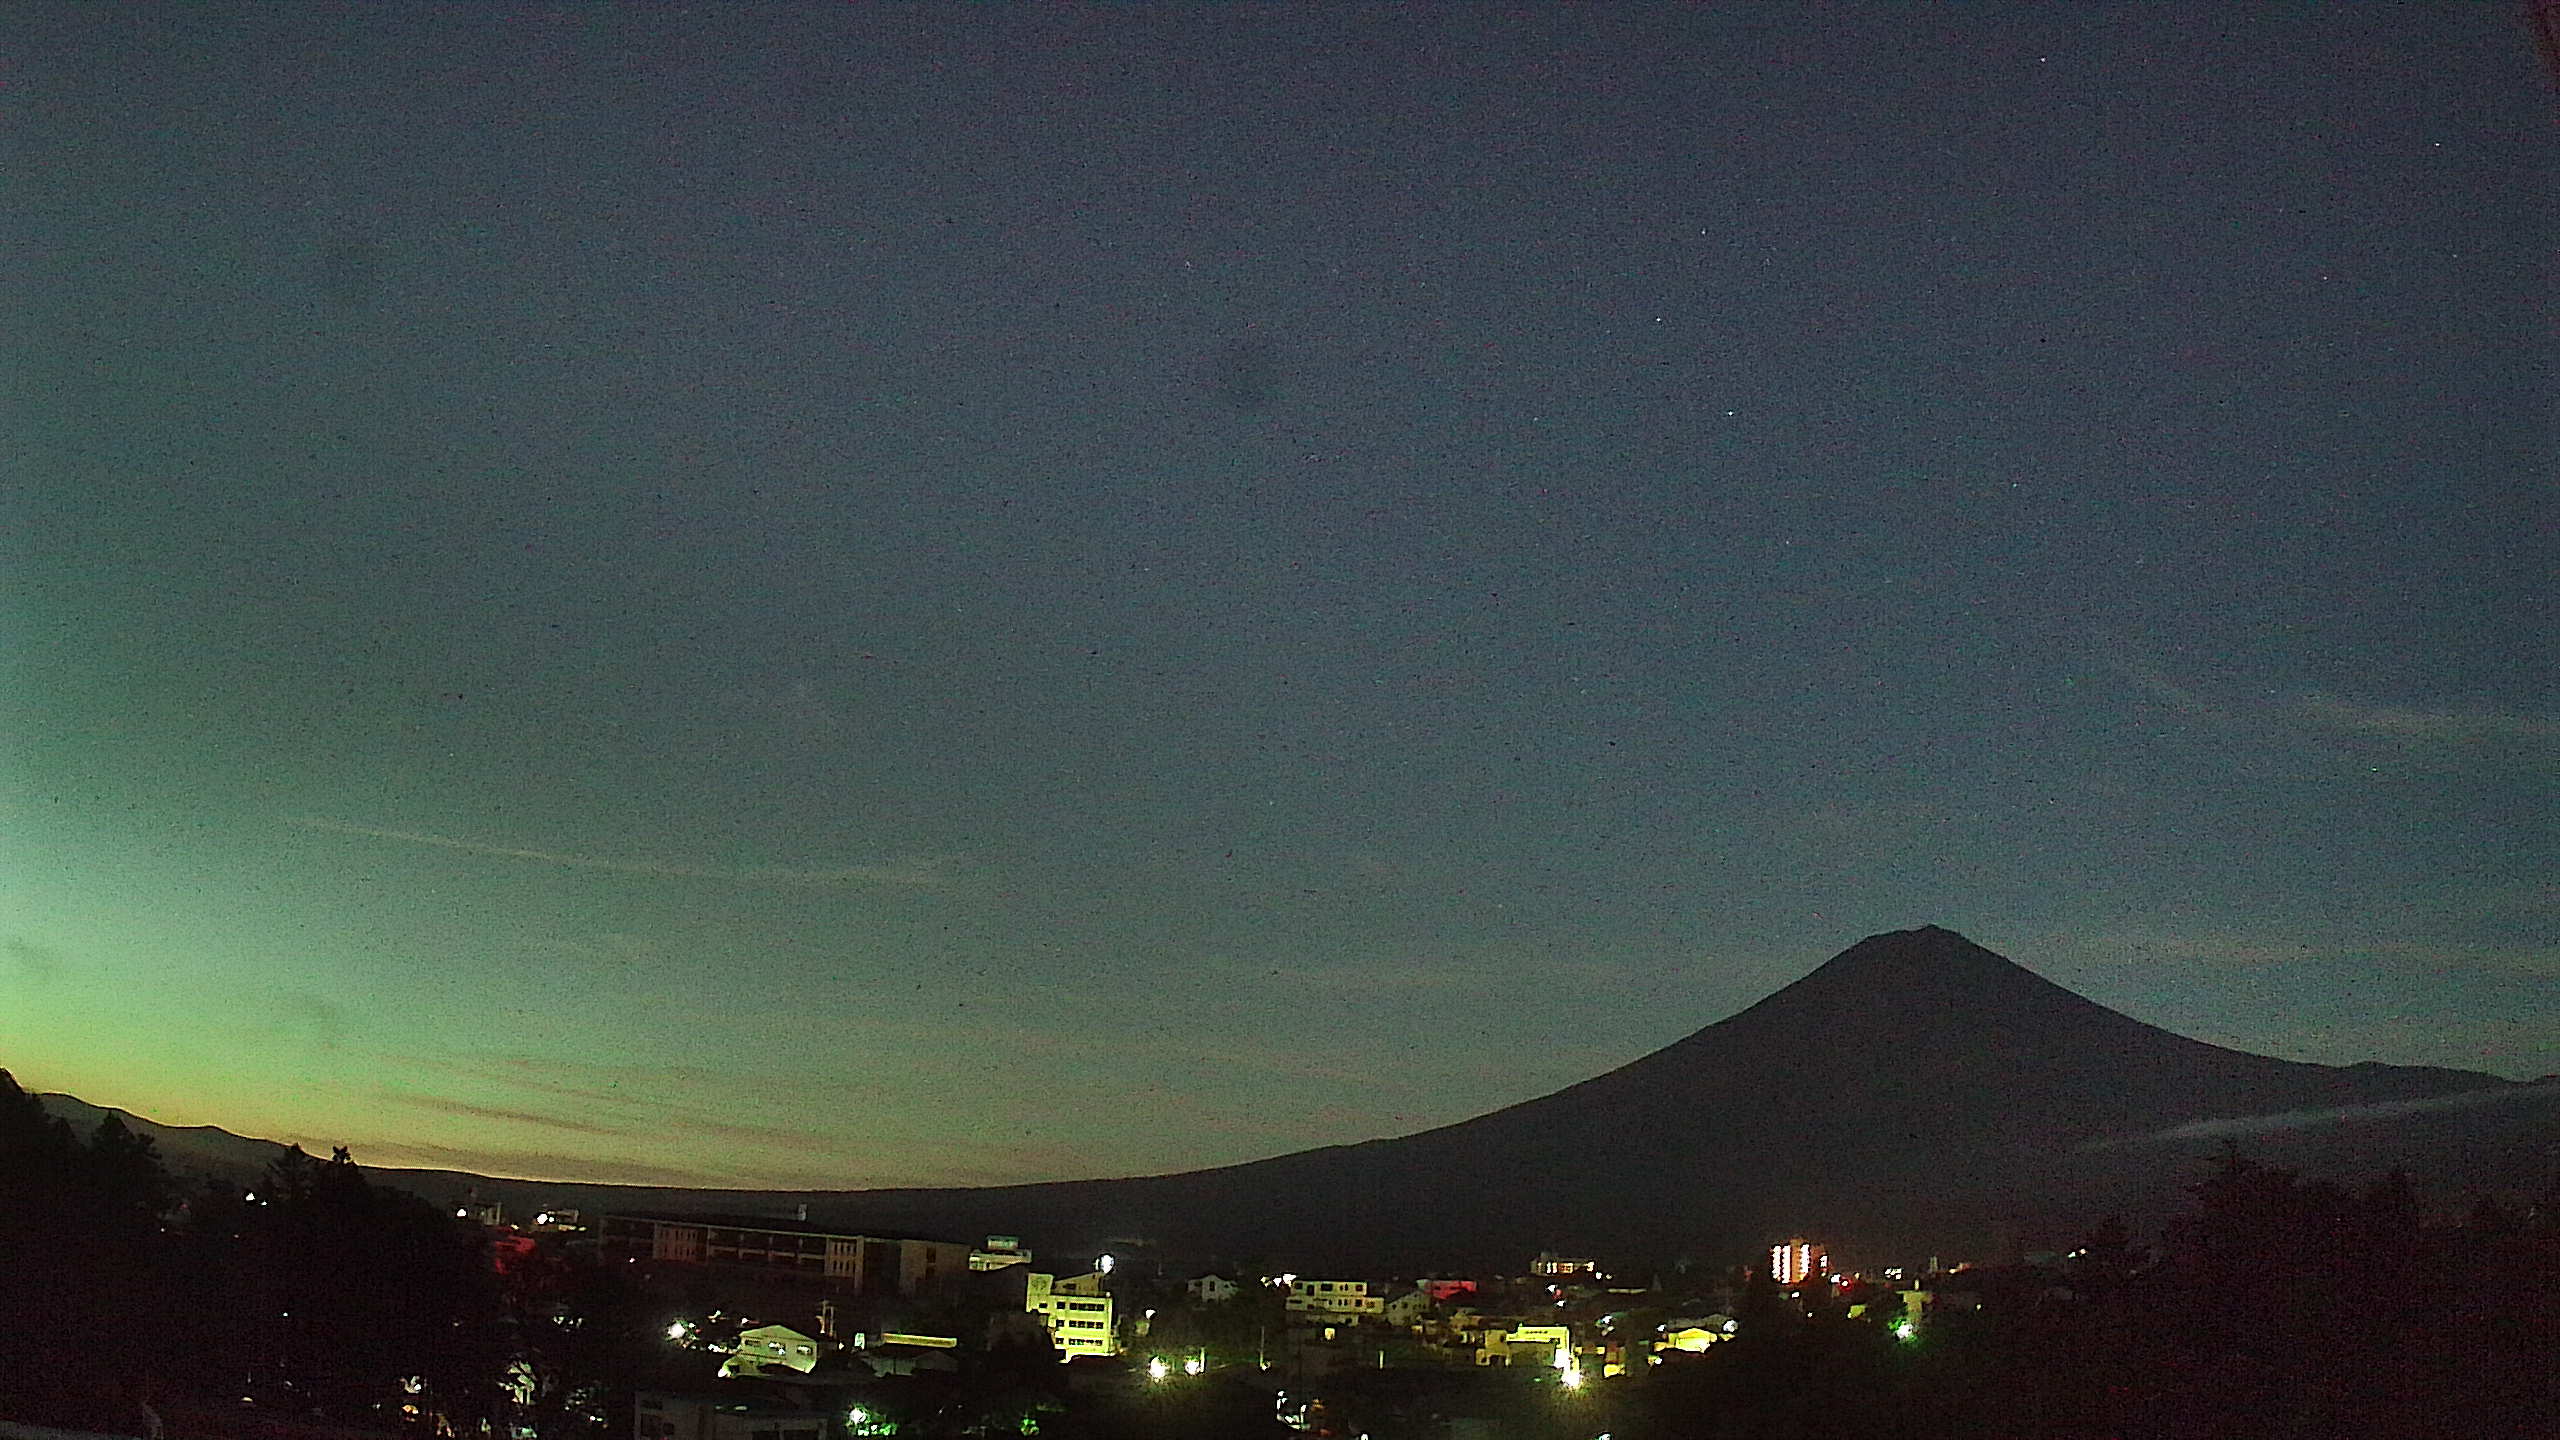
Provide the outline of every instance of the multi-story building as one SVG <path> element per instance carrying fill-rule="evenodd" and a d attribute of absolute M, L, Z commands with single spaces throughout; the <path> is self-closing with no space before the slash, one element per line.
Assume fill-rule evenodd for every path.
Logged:
<path fill-rule="evenodd" d="M 1036 1271 L 1024 1274 L 1024 1310 L 1043 1319 L 1053 1343 L 1065 1359 L 1091 1355 L 1109 1356 L 1118 1353 L 1112 1296 L 1102 1289 L 1102 1273 L 1060 1278 Z"/>
<path fill-rule="evenodd" d="M 1185 1290 L 1192 1299 L 1205 1303 L 1221 1303 L 1234 1299 L 1241 1289 L 1237 1282 L 1212 1272 L 1185 1281 Z"/>
<path fill-rule="evenodd" d="M 1828 1259 L 1824 1247 L 1801 1236 L 1796 1236 L 1771 1247 L 1769 1272 L 1772 1279 L 1781 1286 L 1795 1286 L 1809 1283 L 1828 1272 Z"/>
<path fill-rule="evenodd" d="M 1355 1323 L 1378 1316 L 1383 1310 L 1383 1298 L 1369 1294 L 1368 1282 L 1352 1280 L 1316 1280 L 1291 1278 L 1285 1308 L 1288 1315 L 1320 1323 Z"/>
<path fill-rule="evenodd" d="M 813 1289 L 837 1293 L 914 1295 L 970 1268 L 971 1247 L 965 1243 L 908 1237 L 869 1236 L 836 1232 L 804 1222 L 767 1218 L 689 1216 L 607 1215 L 602 1218 L 601 1242 L 605 1256 L 664 1266 L 700 1266 L 763 1279 L 799 1280 Z"/>
<path fill-rule="evenodd" d="M 1573 1278 L 1593 1279 L 1598 1275 L 1596 1258 L 1558 1256 L 1555 1252 L 1542 1252 L 1531 1264 L 1531 1275 L 1544 1279 Z"/>

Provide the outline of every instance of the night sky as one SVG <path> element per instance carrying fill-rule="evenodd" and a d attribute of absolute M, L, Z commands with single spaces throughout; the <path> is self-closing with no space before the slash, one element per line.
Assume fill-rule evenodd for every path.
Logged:
<path fill-rule="evenodd" d="M 31 1087 L 396 1163 L 559 1178 L 853 1187 L 1139 1173 L 1400 1133 L 1546 1093 L 1725 1017 L 1873 931 L 1941 923 L 2139 1019 L 2280 1056 L 2560 1072 L 2560 790 L 2554 97 L 2518 5 L 2243 7 L 1248 8 L 22 5 L 0 68 L 7 304 L 0 880 L 0 1061 Z"/>

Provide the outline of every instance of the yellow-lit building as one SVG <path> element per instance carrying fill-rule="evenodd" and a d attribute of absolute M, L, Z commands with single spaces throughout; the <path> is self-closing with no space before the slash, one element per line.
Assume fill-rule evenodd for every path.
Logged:
<path fill-rule="evenodd" d="M 1570 1328 L 1564 1325 L 1518 1325 L 1507 1330 L 1486 1330 L 1476 1359 L 1479 1365 L 1560 1366 L 1559 1356 L 1570 1356 L 1572 1343 Z"/>
<path fill-rule="evenodd" d="M 1118 1353 L 1112 1296 L 1102 1290 L 1100 1273 L 1060 1278 L 1038 1272 L 1026 1273 L 1024 1310 L 1041 1318 L 1062 1358 L 1093 1355 L 1108 1356 Z"/>
<path fill-rule="evenodd" d="M 1654 1347 L 1658 1351 L 1679 1351 L 1689 1353 L 1700 1353 L 1730 1338 L 1730 1334 L 1719 1326 L 1702 1321 L 1675 1322 L 1663 1330 Z"/>

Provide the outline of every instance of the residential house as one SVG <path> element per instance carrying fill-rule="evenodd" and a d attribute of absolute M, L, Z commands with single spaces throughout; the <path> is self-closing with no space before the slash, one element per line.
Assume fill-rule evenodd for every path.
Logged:
<path fill-rule="evenodd" d="M 1387 1324 L 1408 1329 L 1419 1325 L 1431 1311 L 1433 1302 L 1429 1292 L 1417 1287 L 1387 1298 L 1383 1303 L 1379 1317 Z"/>
<path fill-rule="evenodd" d="M 759 1376 L 784 1370 L 806 1374 L 817 1366 L 820 1344 L 815 1338 L 783 1325 L 768 1325 L 742 1331 L 718 1375 L 723 1379 Z"/>

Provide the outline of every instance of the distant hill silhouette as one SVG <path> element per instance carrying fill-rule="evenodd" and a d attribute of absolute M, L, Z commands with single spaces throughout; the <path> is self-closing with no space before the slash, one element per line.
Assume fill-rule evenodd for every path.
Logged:
<path fill-rule="evenodd" d="M 1949 1257 L 2068 1243 L 2107 1212 L 2142 1220 L 2164 1213 L 2225 1142 L 2270 1162 L 2355 1179 L 2402 1166 L 2439 1191 L 2528 1189 L 2549 1173 L 2560 1134 L 2560 1085 L 2437 1068 L 2300 1063 L 2224 1049 L 2138 1022 L 2056 985 L 1950 931 L 1932 927 L 1872 936 L 1756 1005 L 1623 1067 L 1539 1099 L 1419 1134 L 1165 1176 L 970 1189 L 792 1193 L 538 1185 L 437 1172 L 376 1172 L 441 1199 L 467 1185 L 517 1203 L 736 1213 L 808 1204 L 812 1220 L 949 1236 L 1022 1232 L 1041 1245 L 1074 1247 L 1134 1235 L 1186 1256 L 1263 1257 L 1307 1266 L 1512 1264 L 1545 1247 L 1631 1259 L 1685 1255 L 1727 1264 L 1788 1233 L 1817 1235 L 1853 1259 Z"/>
<path fill-rule="evenodd" d="M 214 1126 L 172 1126 L 153 1121 L 117 1107 L 101 1107 L 63 1093 L 45 1093 L 35 1097 L 47 1112 L 70 1124 L 76 1133 L 85 1138 L 107 1117 L 117 1117 L 130 1129 L 151 1139 L 165 1164 L 179 1174 L 222 1179 L 245 1185 L 252 1183 L 262 1174 L 266 1165 L 286 1148 L 278 1143 L 241 1136 Z"/>

